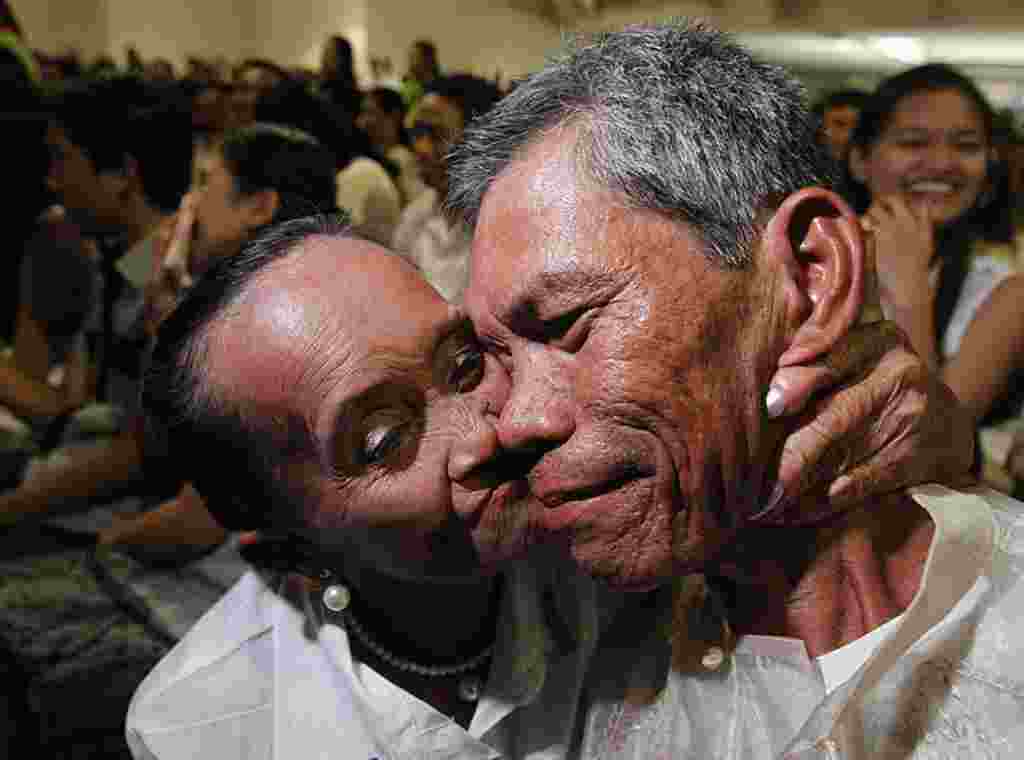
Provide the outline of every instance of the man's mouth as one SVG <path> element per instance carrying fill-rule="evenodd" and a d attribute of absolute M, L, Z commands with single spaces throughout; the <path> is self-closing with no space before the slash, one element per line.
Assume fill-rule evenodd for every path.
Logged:
<path fill-rule="evenodd" d="M 556 533 L 571 529 L 587 520 L 592 513 L 607 510 L 621 510 L 624 502 L 633 500 L 637 489 L 649 489 L 651 486 L 647 478 L 636 472 L 629 472 L 615 478 L 578 487 L 562 489 L 537 497 L 544 507 L 537 516 L 540 528 L 547 533 Z"/>
<path fill-rule="evenodd" d="M 618 490 L 638 477 L 638 473 L 631 469 L 617 477 L 607 480 L 574 487 L 569 487 L 538 496 L 539 501 L 548 509 L 556 509 L 568 503 L 587 501 L 596 497 Z"/>

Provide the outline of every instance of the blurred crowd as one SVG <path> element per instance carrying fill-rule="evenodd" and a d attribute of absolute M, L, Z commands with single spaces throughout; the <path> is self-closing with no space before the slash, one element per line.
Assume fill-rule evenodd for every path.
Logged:
<path fill-rule="evenodd" d="M 353 70 L 352 46 L 341 36 L 325 40 L 320 72 L 291 69 L 257 58 L 233 64 L 192 60 L 181 78 L 168 61 L 145 61 L 131 49 L 122 68 L 103 58 L 86 65 L 72 57 L 48 58 L 26 48 L 9 13 L 0 69 L 7 104 L 2 124 L 14 149 L 7 218 L 13 223 L 14 243 L 2 262 L 0 316 L 0 523 L 6 530 L 0 540 L 0 745 L 7 749 L 26 742 L 55 757 L 127 756 L 122 725 L 132 691 L 172 643 L 245 571 L 239 536 L 230 536 L 207 514 L 198 495 L 154 454 L 136 405 L 153 331 L 187 288 L 216 260 L 239 251 L 244 241 L 269 225 L 299 216 L 341 214 L 364 237 L 397 247 L 421 266 L 438 289 L 454 299 L 464 283 L 469 236 L 443 216 L 445 152 L 472 116 L 490 107 L 502 94 L 496 83 L 466 74 L 443 74 L 434 45 L 425 39 L 411 45 L 407 75 L 359 88 Z"/>
<path fill-rule="evenodd" d="M 344 214 L 360 234 L 410 257 L 445 298 L 457 300 L 466 280 L 470 233 L 444 215 L 446 152 L 470 121 L 504 94 L 497 83 L 465 73 L 443 71 L 436 47 L 426 39 L 413 43 L 402 78 L 378 64 L 374 83 L 358 83 L 351 44 L 341 36 L 326 39 L 318 72 L 256 59 L 236 63 L 190 59 L 183 70 L 130 49 L 123 64 L 39 55 L 28 48 L 8 13 L 0 45 L 0 74 L 7 106 L 2 118 L 11 161 L 5 214 L 13 240 L 0 264 L 0 526 L 0 671 L 3 675 L 0 747 L 27 740 L 56 756 L 124 755 L 123 719 L 132 691 L 150 667 L 243 570 L 247 536 L 229 536 L 205 511 L 197 494 L 154 453 L 135 406 L 151 336 L 184 289 L 265 226 L 309 213 Z M 976 418 L 981 438 L 979 472 L 1008 492 L 1024 474 L 1024 440 L 1014 439 L 1022 397 L 1018 374 L 1024 339 L 1024 304 L 1013 277 L 1021 260 L 1020 224 L 1024 216 L 1024 137 L 1009 118 L 995 112 L 974 82 L 947 66 L 931 65 L 894 76 L 872 93 L 842 90 L 820 101 L 821 137 L 836 159 L 837 177 L 874 240 L 879 305 L 933 364 Z"/>

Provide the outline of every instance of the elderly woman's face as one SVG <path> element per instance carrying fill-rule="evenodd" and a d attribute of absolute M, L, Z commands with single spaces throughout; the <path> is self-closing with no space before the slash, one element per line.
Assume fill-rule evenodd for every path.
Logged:
<path fill-rule="evenodd" d="M 300 531 L 329 554 L 403 579 L 475 580 L 524 548 L 527 529 L 524 482 L 505 481 L 499 469 L 497 437 L 491 422 L 506 400 L 508 380 L 500 366 L 481 352 L 463 312 L 443 301 L 406 261 L 364 241 L 322 237 L 307 240 L 298 251 L 267 268 L 248 288 L 231 314 L 212 335 L 209 370 L 263 414 L 299 414 L 314 435 L 317 451 L 286 477 L 301 478 L 313 496 L 310 510 L 299 518 Z"/>

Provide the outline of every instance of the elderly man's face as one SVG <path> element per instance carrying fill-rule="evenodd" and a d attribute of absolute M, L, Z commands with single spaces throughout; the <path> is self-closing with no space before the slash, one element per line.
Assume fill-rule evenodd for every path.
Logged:
<path fill-rule="evenodd" d="M 611 193 L 578 179 L 573 164 L 573 134 L 560 134 L 539 141 L 500 174 L 484 198 L 476 232 L 466 305 L 483 344 L 509 367 L 514 387 L 498 423 L 499 438 L 507 449 L 533 452 L 538 458 L 529 475 L 531 491 L 541 505 L 538 524 L 548 540 L 565 540 L 578 565 L 625 587 L 645 588 L 681 569 L 701 566 L 745 518 L 756 511 L 764 476 L 759 460 L 760 400 L 768 373 L 756 350 L 765 340 L 765 320 L 752 319 L 762 299 L 753 274 L 722 271 L 710 264 L 685 226 L 654 213 L 632 209 Z"/>
<path fill-rule="evenodd" d="M 316 237 L 257 276 L 230 313 L 213 328 L 207 362 L 210 380 L 260 415 L 297 415 L 314 435 L 317 450 L 285 477 L 300 478 L 312 494 L 312 506 L 295 530 L 340 559 L 408 580 L 446 582 L 477 579 L 526 546 L 525 482 L 501 482 L 494 458 L 498 449 L 491 410 L 501 408 L 508 391 L 507 377 L 497 362 L 482 355 L 465 315 L 442 300 L 406 261 L 364 241 Z"/>

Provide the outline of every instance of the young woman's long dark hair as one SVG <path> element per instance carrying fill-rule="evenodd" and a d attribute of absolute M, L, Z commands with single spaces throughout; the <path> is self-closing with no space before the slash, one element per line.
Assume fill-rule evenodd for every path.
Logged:
<path fill-rule="evenodd" d="M 938 231 L 935 256 L 944 262 L 940 272 L 935 304 L 935 320 L 937 340 L 941 341 L 960 296 L 969 268 L 969 255 L 973 245 L 978 241 L 1006 244 L 1013 243 L 1014 232 L 1007 172 L 995 162 L 990 162 L 987 171 L 987 187 L 966 213 Z M 913 68 L 884 80 L 865 103 L 851 138 L 850 150 L 859 150 L 866 155 L 882 136 L 894 112 L 906 97 L 925 92 L 956 91 L 970 102 L 982 121 L 986 145 L 992 146 L 995 117 L 993 110 L 983 94 L 974 82 L 946 64 L 928 64 Z M 846 197 L 859 214 L 866 212 L 872 201 L 869 189 L 852 175 L 848 159 L 843 174 Z"/>
<path fill-rule="evenodd" d="M 940 345 L 961 295 L 970 265 L 970 254 L 974 245 L 980 241 L 998 244 L 1013 244 L 1014 230 L 1008 172 L 1005 167 L 994 161 L 989 161 L 986 188 L 967 212 L 938 230 L 935 257 L 942 261 L 934 307 L 936 338 Z M 992 147 L 996 115 L 984 95 L 972 80 L 945 64 L 929 64 L 916 67 L 884 80 L 865 103 L 850 141 L 850 151 L 859 150 L 865 155 L 874 147 L 888 126 L 894 112 L 906 97 L 927 92 L 956 91 L 972 105 L 982 122 L 986 146 Z M 853 176 L 847 159 L 843 174 L 845 194 L 857 212 L 863 214 L 871 204 L 870 190 Z M 1008 398 L 991 409 L 988 420 L 1004 416 L 1004 406 L 1017 402 Z"/>

